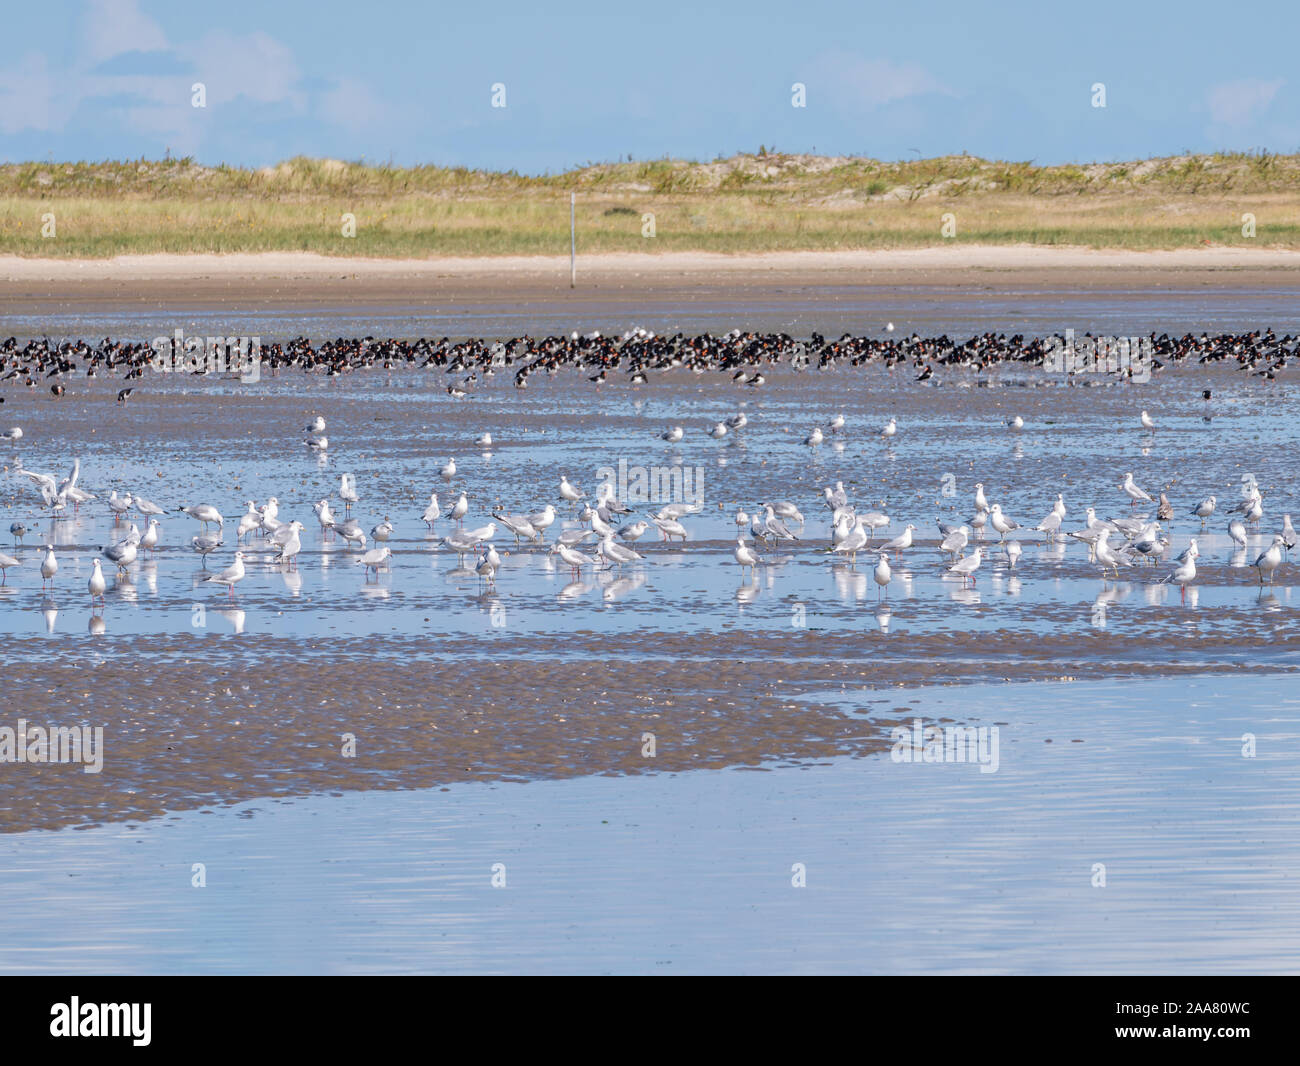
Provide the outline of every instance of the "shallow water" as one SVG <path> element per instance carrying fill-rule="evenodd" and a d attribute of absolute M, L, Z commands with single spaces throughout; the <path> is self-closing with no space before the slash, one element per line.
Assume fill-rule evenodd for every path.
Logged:
<path fill-rule="evenodd" d="M 1007 372 L 989 388 L 915 386 L 908 375 L 870 369 L 780 377 L 763 393 L 688 374 L 672 374 L 641 389 L 593 385 L 570 373 L 521 393 L 499 378 L 461 402 L 441 392 L 444 375 L 367 373 L 328 383 L 291 374 L 248 386 L 164 378 L 125 408 L 112 404 L 112 384 L 92 382 L 57 404 L 19 396 L 7 418 L 29 405 L 28 436 L 15 450 L 26 468 L 64 474 L 74 454 L 82 461 L 81 485 L 101 496 L 64 521 L 44 519 L 32 485 L 12 471 L 0 484 L 0 529 L 19 519 L 33 528 L 0 592 L 0 637 L 26 638 L 24 656 L 62 655 L 63 637 L 97 637 L 102 650 L 162 634 L 280 636 L 561 633 L 593 627 L 612 636 L 655 630 L 871 628 L 879 592 L 869 573 L 875 556 L 860 556 L 855 567 L 824 554 L 830 532 L 820 488 L 841 479 L 860 508 L 880 507 L 894 519 L 882 541 L 915 523 L 917 546 L 895 561 L 887 628 L 893 635 L 1008 629 L 1059 636 L 1087 623 L 1128 638 L 1150 625 L 1187 625 L 1200 635 L 1279 636 L 1262 654 L 1294 654 L 1294 567 L 1286 563 L 1264 591 L 1250 565 L 1295 503 L 1300 404 L 1290 384 L 1261 385 L 1230 372 L 1173 371 L 1148 384 L 1097 388 L 1021 387 L 1046 380 Z M 592 495 L 604 470 L 642 518 L 659 505 L 635 500 L 637 472 L 683 486 L 673 500 L 700 501 L 685 544 L 659 542 L 653 525 L 638 544 L 647 560 L 618 571 L 573 573 L 543 545 L 519 544 L 499 522 L 494 542 L 506 555 L 493 588 L 431 534 L 418 517 L 435 489 L 445 512 L 462 490 L 471 502 L 465 529 L 555 502 L 560 517 L 546 539 L 578 523 L 557 492 L 561 472 Z M 1022 526 L 1037 524 L 1061 492 L 1070 511 L 1064 529 L 1081 529 L 1087 504 L 1109 517 L 1131 512 L 1117 482 L 1128 469 L 1153 493 L 1166 486 L 1179 514 L 1167 527 L 1175 554 L 1195 535 L 1202 551 L 1198 580 L 1185 597 L 1161 581 L 1171 565 L 1136 566 L 1108 585 L 1081 543 L 1019 531 L 1024 554 L 1013 573 L 991 529 L 976 589 L 960 589 L 936 552 L 935 516 L 957 522 L 971 515 L 975 481 Z M 84 586 L 97 548 L 123 535 L 102 502 L 113 491 L 142 493 L 171 510 L 186 503 L 215 503 L 228 517 L 225 547 L 204 564 L 188 547 L 199 523 L 175 513 L 163 520 L 161 549 L 112 585 L 104 611 L 92 613 Z M 259 539 L 247 545 L 249 573 L 233 602 L 205 577 L 229 564 L 244 500 L 280 499 L 280 519 L 306 525 L 297 572 L 283 573 Z M 395 525 L 390 568 L 367 579 L 351 548 L 323 535 L 310 506 L 324 496 L 341 515 L 338 487 L 342 472 L 354 474 L 362 499 L 355 512 L 366 531 L 387 515 Z M 771 565 L 743 576 L 732 558 L 738 508 L 752 514 L 772 499 L 793 501 L 806 517 L 797 542 L 764 552 Z M 1241 551 L 1226 537 L 1227 511 L 1249 477 L 1265 492 L 1266 517 Z M 304 448 L 302 427 L 311 412 L 326 413 L 332 447 L 319 458 Z M 843 411 L 847 429 L 817 449 L 800 444 L 809 427 Z M 50 538 L 62 567 L 51 591 L 41 589 L 39 544 Z M 719 443 L 707 438 L 702 427 L 739 410 L 750 423 Z M 1217 493 L 1221 508 L 1204 529 L 1187 511 L 1205 494 Z M 1137 407 L 1149 407 L 1160 426 L 1154 437 L 1135 428 Z M 890 446 L 875 431 L 894 412 L 904 428 Z M 687 427 L 682 444 L 667 446 L 656 435 L 669 423 Z M 1009 433 L 1002 424 L 1013 411 L 1027 419 L 1024 432 Z M 496 440 L 490 452 L 473 449 L 472 439 L 488 429 Z M 1217 396 L 1208 409 L 1198 396 L 1201 382 L 1213 382 Z M 453 455 L 459 472 L 449 485 L 437 471 Z"/>
<path fill-rule="evenodd" d="M 984 332 L 1043 334 L 1067 330 L 1124 336 L 1148 332 L 1237 331 L 1271 327 L 1283 333 L 1295 325 L 1295 293 L 1287 288 L 1171 284 L 1166 288 L 1116 286 L 1083 291 L 1049 282 L 1036 287 L 1011 286 L 991 274 L 982 283 L 976 275 L 965 285 L 836 285 L 761 282 L 738 287 L 724 278 L 667 292 L 625 278 L 611 286 L 585 280 L 576 293 L 564 287 L 506 299 L 442 293 L 433 285 L 426 299 L 343 301 L 328 297 L 300 301 L 276 295 L 271 309 L 198 310 L 184 296 L 141 301 L 142 309 L 43 299 L 37 312 L 4 315 L 6 334 L 51 339 L 110 336 L 146 340 L 183 328 L 188 334 L 259 335 L 265 340 L 298 336 L 452 337 L 566 334 L 573 330 L 617 333 L 640 326 L 661 333 L 712 331 L 719 334 L 733 328 L 800 333 L 878 332 L 890 320 L 899 330 L 962 337 Z M 200 293 L 201 301 L 210 301 L 214 292 Z"/>
<path fill-rule="evenodd" d="M 775 372 L 763 390 L 678 372 L 636 388 L 565 373 L 516 391 L 503 374 L 452 400 L 444 374 L 367 372 L 332 380 L 285 375 L 250 384 L 159 376 L 118 406 L 115 381 L 77 381 L 63 399 L 10 391 L 4 417 L 28 436 L 2 453 L 0 532 L 19 519 L 33 528 L 0 590 L 0 677 L 4 720 L 104 727 L 105 768 L 8 766 L 0 824 L 0 887 L 17 900 L 19 937 L 0 946 L 0 969 L 125 971 L 996 972 L 1294 969 L 1296 909 L 1285 889 L 1296 866 L 1294 680 L 1300 661 L 1295 564 L 1288 560 L 1264 589 L 1249 565 L 1295 502 L 1300 393 L 1225 370 L 1175 369 L 1145 384 L 1068 387 L 1006 368 L 984 386 L 957 373 L 922 388 L 904 371 Z M 418 518 L 434 488 L 445 510 L 465 490 L 471 527 L 553 501 L 564 529 L 576 521 L 556 492 L 561 472 L 593 495 L 601 467 L 690 472 L 703 497 L 685 544 L 641 540 L 644 562 L 575 578 L 558 558 L 497 530 L 504 566 L 489 586 L 430 534 Z M 976 480 L 1022 525 L 1036 525 L 1062 492 L 1075 530 L 1090 503 L 1108 517 L 1130 511 L 1118 481 L 1131 469 L 1138 483 L 1173 498 L 1172 552 L 1198 536 L 1200 575 L 1186 592 L 1164 583 L 1168 561 L 1105 581 L 1082 544 L 1018 532 L 1024 553 L 1013 572 L 993 536 L 974 589 L 944 574 L 933 521 L 968 518 Z M 97 549 L 118 535 L 102 500 L 115 488 L 167 506 L 212 502 L 228 517 L 225 547 L 203 564 L 187 547 L 199 524 L 170 514 L 157 557 L 137 563 L 94 611 L 84 587 Z M 840 479 L 857 504 L 919 527 L 884 597 L 871 578 L 872 555 L 833 561 L 821 488 Z M 889 758 L 889 726 L 918 712 L 1003 729 L 1001 768 L 896 766 Z M 307 526 L 297 572 L 283 573 L 256 540 L 234 602 L 203 576 L 228 564 L 243 501 L 270 497 Z M 368 579 L 351 550 L 322 536 L 310 504 L 337 492 L 342 472 L 356 475 L 362 528 L 393 518 L 391 568 Z M 743 576 L 733 558 L 735 509 L 791 499 L 806 516 L 798 542 L 764 550 L 768 565 Z M 62 477 L 76 456 L 96 501 L 53 523 L 14 462 Z M 1265 516 L 1244 552 L 1232 550 L 1224 512 L 1252 477 L 1265 493 Z M 329 455 L 305 449 L 303 426 L 317 412 L 329 420 Z M 61 567 L 51 590 L 41 590 L 38 544 L 54 542 Z M 847 428 L 815 450 L 799 442 L 838 410 Z M 740 410 L 750 425 L 718 443 L 703 429 Z M 1222 507 L 1204 529 L 1187 511 L 1208 492 Z M 1262 738 L 1256 759 L 1240 758 L 1242 732 Z M 208 888 L 190 888 L 191 863 L 208 864 Z M 507 863 L 508 888 L 489 887 L 491 863 Z M 652 766 L 639 752 L 647 730 L 661 745 Z M 680 446 L 657 439 L 668 423 L 686 427 Z M 877 430 L 893 414 L 901 432 L 886 446 Z M 808 888 L 790 887 L 794 862 L 807 863 Z M 1107 863 L 1108 887 L 1091 888 L 1093 862 Z M 357 736 L 360 758 L 340 757 L 341 737 Z M 449 486 L 437 470 L 454 455 L 460 471 Z M 1142 407 L 1158 420 L 1154 436 L 1136 426 Z M 92 922 L 60 926 L 60 913 L 90 914 Z"/>
<path fill-rule="evenodd" d="M 1111 973 L 1296 972 L 1300 907 L 1292 887 L 1300 873 L 1300 741 L 1293 681 L 1290 677 L 1238 672 L 1226 677 L 831 693 L 887 746 L 896 721 L 999 726 L 999 765 L 896 763 L 885 749 L 869 757 L 735 770 L 331 795 L 206 809 L 144 822 L 0 836 L 0 876 L 10 930 L 0 942 L 0 969 L 9 972 L 350 972 L 776 972 Z M 206 888 L 192 887 L 194 863 L 205 864 Z M 807 887 L 793 888 L 794 864 L 803 864 Z M 504 864 L 505 888 L 491 887 L 497 863 Z M 1255 757 L 1243 757 L 1244 734 L 1255 737 Z"/>

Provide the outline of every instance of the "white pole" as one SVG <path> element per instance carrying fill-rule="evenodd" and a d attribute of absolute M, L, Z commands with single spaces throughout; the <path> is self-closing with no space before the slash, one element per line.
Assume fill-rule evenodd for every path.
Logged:
<path fill-rule="evenodd" d="M 576 287 L 576 227 L 575 218 L 576 192 L 571 192 L 571 288 Z"/>

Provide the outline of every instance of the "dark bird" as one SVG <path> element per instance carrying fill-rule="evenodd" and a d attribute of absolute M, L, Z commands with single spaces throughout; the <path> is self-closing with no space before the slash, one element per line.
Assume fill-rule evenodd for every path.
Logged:
<path fill-rule="evenodd" d="M 119 404 L 125 403 L 131 396 L 134 390 L 133 388 L 126 388 L 118 391 L 116 402 Z"/>

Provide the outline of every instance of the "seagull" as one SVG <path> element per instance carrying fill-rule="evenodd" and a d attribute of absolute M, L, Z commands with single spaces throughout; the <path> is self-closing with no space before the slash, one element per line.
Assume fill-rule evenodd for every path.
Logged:
<path fill-rule="evenodd" d="M 97 599 L 104 604 L 107 584 L 101 568 L 100 560 L 97 558 L 92 560 L 92 571 L 87 585 L 93 607 Z"/>
<path fill-rule="evenodd" d="M 304 444 L 314 451 L 319 452 L 326 452 L 329 446 L 328 437 L 322 436 L 318 438 L 310 438 L 305 441 Z"/>
<path fill-rule="evenodd" d="M 334 526 L 336 532 L 349 544 L 355 543 L 362 549 L 366 548 L 367 540 L 366 535 L 358 525 L 356 519 L 347 519 L 342 525 L 338 524 Z"/>
<path fill-rule="evenodd" d="M 1192 515 L 1201 519 L 1202 528 L 1204 528 L 1208 518 L 1212 516 L 1215 511 L 1217 504 L 1217 499 L 1213 494 L 1203 499 L 1190 513 Z"/>
<path fill-rule="evenodd" d="M 850 558 L 850 567 L 856 567 L 856 554 L 867 547 L 869 540 L 867 531 L 861 525 L 853 524 L 842 539 L 828 550 L 831 553 L 846 555 Z"/>
<path fill-rule="evenodd" d="M 725 421 L 729 429 L 734 430 L 738 430 L 744 428 L 748 423 L 747 415 L 743 412 L 739 412 L 736 414 L 728 417 Z"/>
<path fill-rule="evenodd" d="M 832 433 L 838 433 L 840 429 L 844 428 L 845 424 L 845 416 L 841 413 L 836 413 L 829 422 L 829 427 Z"/>
<path fill-rule="evenodd" d="M 1130 498 L 1132 507 L 1140 501 L 1150 503 L 1155 502 L 1149 493 L 1137 486 L 1134 481 L 1133 474 L 1130 472 L 1125 474 L 1124 480 L 1120 487 Z"/>
<path fill-rule="evenodd" d="M 1008 558 L 1009 569 L 1014 570 L 1018 560 L 1022 553 L 1022 548 L 1018 541 L 1012 540 L 1006 544 L 1006 551 Z"/>
<path fill-rule="evenodd" d="M 737 546 L 734 551 L 734 557 L 741 567 L 742 575 L 747 567 L 753 573 L 754 568 L 761 562 L 760 558 L 753 550 L 742 536 L 737 539 Z"/>
<path fill-rule="evenodd" d="M 521 515 L 512 515 L 498 514 L 494 512 L 494 517 L 501 522 L 514 535 L 517 545 L 521 536 L 533 541 L 540 539 L 540 535 L 536 529 L 526 517 Z"/>
<path fill-rule="evenodd" d="M 1118 579 L 1118 565 L 1132 566 L 1132 562 L 1126 556 L 1117 553 L 1110 548 L 1108 541 L 1111 530 L 1102 530 L 1095 547 L 1095 553 L 1097 561 L 1102 564 L 1103 570 L 1110 569 L 1114 571 L 1116 579 Z"/>
<path fill-rule="evenodd" d="M 897 432 L 897 426 L 895 417 L 891 417 L 882 429 L 882 437 L 888 440 L 894 437 Z"/>
<path fill-rule="evenodd" d="M 1182 587 L 1184 599 L 1186 586 L 1195 580 L 1197 574 L 1195 560 L 1199 554 L 1196 539 L 1192 538 L 1187 548 L 1180 558 L 1176 567 L 1161 583 L 1177 583 Z"/>
<path fill-rule="evenodd" d="M 468 537 L 461 531 L 454 531 L 442 539 L 443 544 L 451 548 L 463 559 L 464 555 L 475 549 L 477 545 L 473 538 Z"/>
<path fill-rule="evenodd" d="M 790 531 L 785 522 L 776 516 L 771 504 L 764 505 L 765 517 L 763 521 L 763 526 L 765 533 L 778 541 L 783 540 L 799 540 L 797 536 Z"/>
<path fill-rule="evenodd" d="M 557 538 L 556 543 L 572 548 L 582 543 L 587 539 L 596 535 L 593 531 L 581 529 L 569 529 L 561 532 Z"/>
<path fill-rule="evenodd" d="M 27 527 L 21 522 L 14 522 L 10 524 L 9 530 L 15 541 L 15 544 L 21 544 L 27 532 Z"/>
<path fill-rule="evenodd" d="M 561 497 L 572 504 L 575 504 L 585 498 L 585 494 L 568 482 L 567 476 L 562 475 L 559 490 Z"/>
<path fill-rule="evenodd" d="M 814 427 L 809 435 L 805 439 L 803 443 L 809 446 L 818 446 L 823 442 L 824 438 L 822 431 L 819 427 Z"/>
<path fill-rule="evenodd" d="M 709 436 L 716 440 L 725 437 L 728 431 L 727 426 L 722 422 L 717 422 L 712 428 L 707 431 Z"/>
<path fill-rule="evenodd" d="M 776 515 L 788 521 L 793 521 L 797 523 L 802 527 L 804 524 L 804 517 L 795 504 L 788 501 L 774 501 L 771 506 Z"/>
<path fill-rule="evenodd" d="M 844 489 L 842 481 L 837 481 L 834 489 L 828 486 L 823 489 L 827 505 L 832 511 L 835 511 L 847 507 L 848 503 L 847 493 Z"/>
<path fill-rule="evenodd" d="M 1258 569 L 1260 585 L 1264 584 L 1265 574 L 1269 579 L 1269 584 L 1272 584 L 1272 574 L 1281 565 L 1284 542 L 1283 535 L 1279 533 L 1274 535 L 1272 545 L 1258 556 L 1252 565 Z"/>
<path fill-rule="evenodd" d="M 4 553 L 0 553 L 0 584 L 6 583 L 7 575 L 7 569 L 20 566 L 20 561 L 14 557 Z"/>
<path fill-rule="evenodd" d="M 1059 530 L 1062 521 L 1061 516 L 1055 511 L 1051 511 L 1038 526 L 1032 528 L 1036 531 L 1040 531 L 1046 533 L 1046 540 L 1050 542 L 1054 540 Z"/>
<path fill-rule="evenodd" d="M 580 575 L 581 569 L 585 567 L 594 568 L 597 564 L 591 557 L 572 548 L 562 543 L 557 543 L 551 550 L 551 554 L 557 554 L 570 568 L 571 573 L 576 576 Z"/>
<path fill-rule="evenodd" d="M 1143 428 L 1153 432 L 1155 431 L 1155 425 L 1154 421 L 1145 409 L 1140 412 L 1140 422 Z"/>
<path fill-rule="evenodd" d="M 621 567 L 624 563 L 629 563 L 644 558 L 632 548 L 615 543 L 611 535 L 606 535 L 600 542 L 597 548 L 597 553 L 614 565 Z"/>
<path fill-rule="evenodd" d="M 10 441 L 16 441 L 22 439 L 24 434 L 22 428 L 15 426 L 8 430 L 0 432 L 0 437 Z"/>
<path fill-rule="evenodd" d="M 292 521 L 285 527 L 288 531 L 283 543 L 279 545 L 279 554 L 278 561 L 283 564 L 287 562 L 292 570 L 296 567 L 296 557 L 301 551 L 301 540 L 299 535 L 304 528 L 301 522 Z"/>
<path fill-rule="evenodd" d="M 975 572 L 980 565 L 982 549 L 978 547 L 970 556 L 960 559 L 948 568 L 948 572 L 957 574 L 962 580 L 963 588 L 968 577 L 973 586 L 975 582 Z"/>
<path fill-rule="evenodd" d="M 878 561 L 873 573 L 874 580 L 878 587 L 878 598 L 882 590 L 886 599 L 888 595 L 887 587 L 892 579 L 892 575 L 887 554 L 883 552 L 878 555 Z"/>
<path fill-rule="evenodd" d="M 211 524 L 224 525 L 224 518 L 214 506 L 204 504 L 187 507 L 183 507 L 178 510 L 201 522 L 205 530 Z"/>
<path fill-rule="evenodd" d="M 1160 556 L 1168 545 L 1167 541 L 1162 541 L 1159 536 L 1160 528 L 1159 523 L 1154 522 L 1145 527 L 1133 543 L 1133 549 L 1139 554 L 1154 561 Z"/>
<path fill-rule="evenodd" d="M 1016 414 L 1012 419 L 1007 420 L 1006 425 L 1010 430 L 1017 431 L 1023 429 L 1024 423 L 1023 418 Z"/>
<path fill-rule="evenodd" d="M 466 532 L 465 536 L 477 542 L 486 542 L 493 539 L 496 531 L 496 524 L 492 522 L 480 527 Z"/>
<path fill-rule="evenodd" d="M 243 552 L 237 550 L 234 555 L 234 560 L 232 565 L 219 573 L 210 575 L 205 579 L 208 583 L 223 584 L 228 588 L 229 595 L 233 600 L 233 593 L 234 585 L 243 579 L 246 575 L 243 559 Z"/>
<path fill-rule="evenodd" d="M 882 549 L 887 552 L 891 550 L 895 552 L 896 556 L 901 556 L 901 552 L 912 547 L 913 543 L 913 534 L 916 528 L 913 524 L 907 524 L 899 536 L 882 545 Z"/>
<path fill-rule="evenodd" d="M 661 440 L 671 443 L 677 443 L 681 441 L 684 435 L 683 427 L 679 426 L 671 426 L 664 432 L 659 435 Z"/>
<path fill-rule="evenodd" d="M 685 515 L 698 513 L 701 509 L 700 504 L 672 503 L 664 506 L 660 509 L 657 516 L 666 519 L 679 519 Z"/>
<path fill-rule="evenodd" d="M 537 532 L 540 537 L 555 522 L 557 515 L 553 504 L 547 503 L 541 510 L 528 515 L 528 521 Z"/>
<path fill-rule="evenodd" d="M 153 516 L 162 516 L 166 514 L 165 510 L 154 503 L 137 495 L 134 501 L 136 507 L 140 514 L 147 518 Z"/>
<path fill-rule="evenodd" d="M 490 432 L 485 432 L 476 438 L 474 443 L 477 447 L 490 448 L 494 442 Z"/>
<path fill-rule="evenodd" d="M 326 426 L 325 419 L 321 416 L 316 416 L 308 425 L 305 430 L 306 432 L 318 435 L 324 433 Z"/>
<path fill-rule="evenodd" d="M 1173 506 L 1167 497 L 1166 492 L 1162 490 L 1159 495 L 1159 505 L 1157 509 L 1157 518 L 1162 521 L 1172 521 L 1174 517 L 1174 511 Z"/>
<path fill-rule="evenodd" d="M 432 532 L 434 524 L 439 517 L 441 513 L 436 492 L 430 495 L 430 502 L 423 513 L 422 519 Z"/>
<path fill-rule="evenodd" d="M 984 491 L 984 487 L 983 483 L 976 483 L 975 488 L 975 508 L 978 513 L 986 513 L 990 510 L 990 506 Z"/>
<path fill-rule="evenodd" d="M 867 527 L 870 532 L 870 536 L 874 537 L 875 530 L 887 528 L 891 524 L 891 520 L 888 515 L 878 511 L 869 511 L 858 517 L 858 522 Z"/>
<path fill-rule="evenodd" d="M 107 502 L 108 507 L 115 514 L 115 522 L 129 511 L 132 505 L 133 500 L 131 494 L 127 493 L 124 497 L 118 497 L 115 489 L 111 494 Z"/>
<path fill-rule="evenodd" d="M 240 519 L 237 529 L 237 541 L 242 541 L 246 535 L 250 534 L 261 527 L 262 521 L 262 516 L 257 510 L 255 501 L 249 500 L 247 504 L 247 511 Z"/>
<path fill-rule="evenodd" d="M 126 573 L 128 567 L 136 561 L 138 554 L 138 550 L 136 542 L 129 538 L 120 543 L 100 548 L 101 554 L 111 562 L 115 564 L 119 573 Z"/>
<path fill-rule="evenodd" d="M 1240 548 L 1245 548 L 1247 544 L 1247 532 L 1244 523 L 1238 519 L 1234 519 L 1230 521 L 1228 528 L 1229 535 L 1236 545 Z"/>
<path fill-rule="evenodd" d="M 220 532 L 213 534 L 203 534 L 193 537 L 191 542 L 194 550 L 202 557 L 205 570 L 206 568 L 206 556 L 221 546 L 222 540 Z"/>
<path fill-rule="evenodd" d="M 367 575 L 371 569 L 375 570 L 377 579 L 380 568 L 384 566 L 393 553 L 387 546 L 382 546 L 363 553 L 357 561 L 364 565 Z"/>
<path fill-rule="evenodd" d="M 954 561 L 963 553 L 966 546 L 969 541 L 970 531 L 969 526 L 961 525 L 945 535 L 940 545 L 940 550 L 952 557 Z"/>
<path fill-rule="evenodd" d="M 671 541 L 672 537 L 680 537 L 684 543 L 687 536 L 687 531 L 680 521 L 671 518 L 667 519 L 653 515 L 652 520 L 661 532 L 663 539 Z"/>
<path fill-rule="evenodd" d="M 450 519 L 460 524 L 468 511 L 468 506 L 466 494 L 462 492 L 453 507 L 449 515 Z"/>
<path fill-rule="evenodd" d="M 312 507 L 317 515 L 322 534 L 322 539 L 328 538 L 329 531 L 336 528 L 336 520 L 331 510 L 327 499 L 322 499 Z"/>
<path fill-rule="evenodd" d="M 53 545 L 46 545 L 45 549 L 46 553 L 41 564 L 41 572 L 43 580 L 43 589 L 46 582 L 52 582 L 58 570 L 58 565 L 55 555 Z"/>
<path fill-rule="evenodd" d="M 1296 545 L 1296 532 L 1293 526 L 1290 514 L 1283 514 L 1283 526 L 1282 533 L 1284 545 L 1288 552 Z"/>
<path fill-rule="evenodd" d="M 393 532 L 394 528 L 387 515 L 382 522 L 372 527 L 371 534 L 372 539 L 380 543 L 385 542 L 389 539 Z"/>
<path fill-rule="evenodd" d="M 354 476 L 346 473 L 341 476 L 341 483 L 339 492 L 340 498 L 345 504 L 345 517 L 350 511 L 351 505 L 359 502 Z"/>
<path fill-rule="evenodd" d="M 159 522 L 156 517 L 150 517 L 147 527 L 140 542 L 140 547 L 148 551 L 151 555 L 154 554 L 160 539 L 160 531 Z"/>
<path fill-rule="evenodd" d="M 648 525 L 645 521 L 639 520 L 635 522 L 626 524 L 617 530 L 616 534 L 620 540 L 626 543 L 630 543 L 634 542 L 642 536 L 648 529 Z"/>
<path fill-rule="evenodd" d="M 479 558 L 475 569 L 480 579 L 485 580 L 490 585 L 495 585 L 495 574 L 501 564 L 501 558 L 492 545 L 488 544 L 485 551 Z M 485 547 L 481 543 L 478 547 Z"/>
<path fill-rule="evenodd" d="M 440 470 L 440 476 L 445 480 L 449 482 L 454 479 L 457 470 L 454 458 L 451 458 Z"/>
<path fill-rule="evenodd" d="M 1005 541 L 1005 535 L 1013 530 L 1021 528 L 1019 524 L 1003 515 L 999 504 L 992 504 L 989 517 L 995 531 L 1000 534 L 1000 539 Z"/>
<path fill-rule="evenodd" d="M 284 525 L 278 519 L 279 504 L 278 497 L 272 495 L 260 510 L 259 516 L 259 526 L 267 533 L 273 535 Z"/>

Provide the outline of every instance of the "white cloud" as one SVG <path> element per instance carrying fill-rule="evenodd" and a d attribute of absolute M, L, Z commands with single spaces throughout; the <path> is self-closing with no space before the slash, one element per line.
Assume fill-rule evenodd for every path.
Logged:
<path fill-rule="evenodd" d="M 840 102 L 871 106 L 879 106 L 895 100 L 931 93 L 951 96 L 955 94 L 920 65 L 906 62 L 898 63 L 888 59 L 866 59 L 840 51 L 822 54 L 813 64 L 813 69 L 829 71 L 838 91 L 850 93 L 851 99 Z"/>
<path fill-rule="evenodd" d="M 42 53 L 27 53 L 19 63 L 7 65 L 7 69 L 0 70 L 0 133 L 13 134 L 25 129 L 46 130 L 55 125 L 58 108 L 54 83 L 46 58 Z"/>
<path fill-rule="evenodd" d="M 1265 80 L 1259 79 L 1246 79 L 1214 86 L 1207 95 L 1211 119 L 1216 124 L 1237 126 L 1248 125 L 1270 104 L 1284 83 L 1284 79 Z"/>
<path fill-rule="evenodd" d="M 165 49 L 167 44 L 166 36 L 159 24 L 139 10 L 137 0 L 88 0 L 87 9 L 82 22 L 82 36 L 85 52 L 92 61 L 98 62 L 123 53 L 136 51 L 149 52 Z"/>
<path fill-rule="evenodd" d="M 320 97 L 320 113 L 325 120 L 353 132 L 358 132 L 372 128 L 387 116 L 387 110 L 381 99 L 364 82 L 345 76 L 331 89 Z"/>
<path fill-rule="evenodd" d="M 176 46 L 175 53 L 190 61 L 197 73 L 196 80 L 206 83 L 209 106 L 233 100 L 241 96 L 260 103 L 288 102 L 298 109 L 305 107 L 305 94 L 296 89 L 302 75 L 291 50 L 261 31 L 246 35 L 235 35 L 221 30 L 206 33 L 199 41 Z"/>

